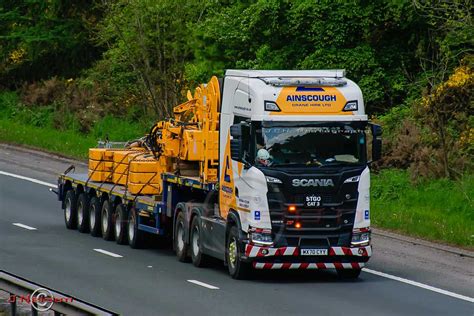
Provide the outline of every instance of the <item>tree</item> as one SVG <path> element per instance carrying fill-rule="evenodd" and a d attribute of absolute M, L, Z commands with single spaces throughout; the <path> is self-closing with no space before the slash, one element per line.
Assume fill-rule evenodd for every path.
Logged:
<path fill-rule="evenodd" d="M 138 80 L 138 88 L 142 97 L 145 113 L 152 111 L 156 115 L 161 118 L 169 116 L 171 108 L 182 100 L 183 89 L 186 85 L 184 74 L 185 65 L 193 58 L 191 47 L 193 28 L 200 17 L 205 7 L 200 1 L 168 0 L 158 1 L 149 0 L 129 1 L 124 0 L 111 3 L 104 1 L 104 8 L 108 13 L 99 28 L 98 38 L 100 43 L 108 47 L 103 57 L 110 60 L 112 64 L 124 65 L 123 71 L 130 71 Z"/>
<path fill-rule="evenodd" d="M 56 75 L 68 77 L 76 76 L 81 69 L 88 66 L 99 56 L 100 48 L 94 46 L 91 40 L 92 29 L 91 25 L 101 16 L 101 11 L 97 9 L 92 0 L 84 1 L 75 0 L 71 1 L 59 0 L 46 1 L 38 0 L 27 0 L 21 1 L 3 0 L 0 7 L 0 85 L 17 87 L 24 81 L 30 81 L 49 78 Z"/>

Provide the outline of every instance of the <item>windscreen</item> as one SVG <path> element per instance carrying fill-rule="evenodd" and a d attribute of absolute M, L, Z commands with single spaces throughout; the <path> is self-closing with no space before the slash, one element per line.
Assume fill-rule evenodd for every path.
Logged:
<path fill-rule="evenodd" d="M 315 166 L 338 165 L 343 164 L 352 165 L 365 163 L 365 135 L 364 130 L 348 125 L 331 126 L 287 126 L 257 127 L 255 131 L 256 139 L 256 152 L 255 163 L 258 165 L 279 167 L 283 165 L 304 166 L 310 165 Z"/>

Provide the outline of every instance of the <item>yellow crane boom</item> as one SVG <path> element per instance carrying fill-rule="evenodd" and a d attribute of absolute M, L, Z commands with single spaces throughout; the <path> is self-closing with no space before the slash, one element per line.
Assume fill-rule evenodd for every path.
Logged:
<path fill-rule="evenodd" d="M 194 95 L 188 90 L 187 96 L 189 100 L 173 108 L 173 118 L 157 122 L 152 128 L 146 138 L 146 142 L 135 142 L 133 146 L 127 149 L 114 149 L 92 148 L 89 155 L 89 180 L 125 185 L 131 194 L 162 194 L 161 179 L 163 173 L 170 172 L 197 177 L 203 183 L 217 183 L 219 114 L 221 100 L 220 85 L 217 77 L 212 77 L 208 83 L 199 85 L 195 90 Z"/>

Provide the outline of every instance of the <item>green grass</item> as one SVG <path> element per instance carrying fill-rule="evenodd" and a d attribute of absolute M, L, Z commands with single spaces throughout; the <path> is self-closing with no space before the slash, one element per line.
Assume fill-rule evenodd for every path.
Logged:
<path fill-rule="evenodd" d="M 462 179 L 455 181 L 446 179 L 426 180 L 416 185 L 411 183 L 408 172 L 400 170 L 384 170 L 379 174 L 372 177 L 371 191 L 372 189 L 372 223 L 377 227 L 393 230 L 408 235 L 470 248 L 474 248 L 474 175 L 465 175 Z"/>
<path fill-rule="evenodd" d="M 61 131 L 49 128 L 30 126 L 24 124 L 3 119 L 0 119 L 0 142 L 5 142 L 15 144 L 31 146 L 71 157 L 81 159 L 86 159 L 88 154 L 88 147 L 95 147 L 97 143 L 96 139 L 90 136 L 83 135 L 70 131 Z"/>

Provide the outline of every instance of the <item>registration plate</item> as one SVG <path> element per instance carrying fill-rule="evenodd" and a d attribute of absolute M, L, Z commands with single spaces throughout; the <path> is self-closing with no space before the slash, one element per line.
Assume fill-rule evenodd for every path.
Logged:
<path fill-rule="evenodd" d="M 301 255 L 304 256 L 321 256 L 328 255 L 328 249 L 301 249 Z"/>
<path fill-rule="evenodd" d="M 305 203 L 306 207 L 317 207 L 321 206 L 321 196 L 314 195 L 310 195 L 305 197 Z"/>

